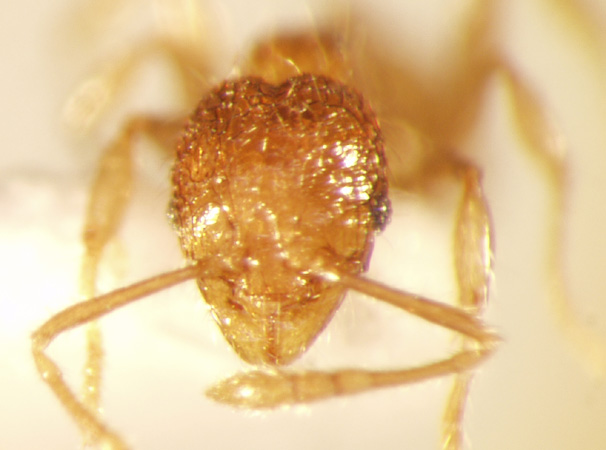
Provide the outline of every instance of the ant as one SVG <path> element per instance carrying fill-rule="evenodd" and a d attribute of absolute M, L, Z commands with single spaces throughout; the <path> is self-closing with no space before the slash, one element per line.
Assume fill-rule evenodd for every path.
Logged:
<path fill-rule="evenodd" d="M 308 32 L 277 34 L 258 44 L 241 67 L 242 75 L 210 88 L 198 79 L 210 70 L 189 54 L 167 45 L 169 58 L 177 65 L 193 98 L 203 99 L 183 128 L 183 118 L 132 117 L 103 155 L 91 193 L 84 234 L 85 252 L 81 278 L 84 301 L 54 316 L 33 334 L 33 351 L 40 373 L 91 441 L 124 449 L 123 440 L 97 417 L 100 368 L 100 344 L 96 328 L 90 328 L 89 395 L 81 403 L 62 380 L 60 370 L 44 351 L 53 339 L 66 330 L 91 321 L 140 298 L 190 279 L 196 280 L 228 342 L 243 360 L 262 368 L 234 376 L 212 387 L 208 395 L 227 404 L 252 408 L 274 407 L 414 382 L 444 375 L 454 375 L 454 387 L 447 404 L 442 436 L 444 448 L 462 447 L 461 425 L 472 371 L 492 353 L 499 339 L 479 318 L 487 301 L 492 267 L 493 234 L 479 169 L 459 154 L 457 145 L 473 123 L 482 97 L 482 84 L 493 72 L 503 75 L 521 121 L 532 125 L 522 132 L 531 140 L 544 123 L 543 113 L 532 91 L 493 47 L 478 56 L 468 46 L 460 74 L 453 69 L 451 83 L 438 99 L 420 88 L 422 84 L 386 61 L 371 39 L 359 42 L 350 32 L 353 23 L 335 24 Z M 462 186 L 453 236 L 459 307 L 453 307 L 377 283 L 360 275 L 367 269 L 375 234 L 387 224 L 390 206 L 387 194 L 387 177 L 391 187 L 423 191 L 439 180 L 451 180 Z M 356 290 L 461 334 L 461 349 L 451 357 L 419 367 L 388 371 L 351 370 L 291 372 L 284 368 L 310 346 L 338 308 L 346 290 Z M 147 135 L 172 152 L 177 135 L 177 156 L 173 171 L 172 215 L 188 266 L 95 298 L 95 277 L 103 250 L 121 222 L 130 189 L 133 141 Z M 465 37 L 467 43 L 490 40 L 495 3 L 487 2 L 474 8 Z M 534 140 L 535 150 L 557 172 L 563 166 L 550 142 Z M 294 137 L 315 141 L 298 156 Z M 131 54 L 126 65 L 145 57 L 148 47 Z M 233 152 L 250 144 L 258 152 Z M 260 159 L 259 147 L 268 152 Z M 453 114 L 461 108 L 466 114 Z"/>

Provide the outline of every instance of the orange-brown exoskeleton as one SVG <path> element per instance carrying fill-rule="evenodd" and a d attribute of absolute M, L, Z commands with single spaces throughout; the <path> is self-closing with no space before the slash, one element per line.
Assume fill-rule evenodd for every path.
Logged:
<path fill-rule="evenodd" d="M 533 94 L 491 42 L 495 2 L 477 2 L 463 34 L 460 61 L 449 68 L 443 85 L 429 87 L 410 70 L 392 63 L 373 39 L 357 38 L 351 31 L 362 24 L 353 19 L 310 30 L 275 34 L 257 44 L 240 67 L 241 75 L 208 89 L 209 67 L 196 50 L 161 38 L 136 49 L 102 79 L 110 92 L 147 55 L 161 51 L 179 70 L 187 90 L 199 103 L 188 119 L 138 115 L 130 119 L 104 154 L 91 192 L 84 233 L 85 253 L 81 277 L 83 297 L 90 298 L 55 315 L 33 334 L 33 353 L 39 372 L 80 427 L 88 442 L 118 449 L 127 447 L 122 438 L 99 418 L 100 343 L 97 329 L 91 328 L 87 372 L 88 394 L 81 401 L 63 381 L 60 370 L 44 351 L 54 338 L 64 331 L 92 321 L 131 302 L 187 280 L 195 280 L 225 338 L 237 354 L 256 369 L 224 379 L 207 392 L 216 401 L 249 408 L 271 408 L 421 381 L 454 374 L 454 383 L 443 420 L 442 447 L 461 449 L 463 415 L 473 370 L 493 352 L 499 339 L 479 318 L 488 299 L 492 263 L 493 233 L 479 169 L 459 155 L 458 147 L 476 119 L 487 79 L 496 73 L 502 76 L 513 100 L 522 131 L 557 177 L 561 166 L 551 140 L 541 135 L 547 124 Z M 456 307 L 389 287 L 365 277 L 375 237 L 389 221 L 388 177 L 393 187 L 422 191 L 437 180 L 447 179 L 462 186 L 453 231 L 454 262 L 458 291 Z M 461 335 L 460 348 L 452 355 L 417 367 L 388 370 L 349 369 L 293 372 L 285 368 L 307 350 L 338 309 L 348 289 L 361 292 Z M 133 140 L 148 135 L 174 155 L 171 213 L 187 266 L 96 297 L 95 280 L 101 253 L 120 225 L 130 190 Z M 488 43 L 478 51 L 475 42 Z"/>

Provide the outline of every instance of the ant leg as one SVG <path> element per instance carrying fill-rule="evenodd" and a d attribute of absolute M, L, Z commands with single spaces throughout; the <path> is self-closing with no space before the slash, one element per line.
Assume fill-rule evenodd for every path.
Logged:
<path fill-rule="evenodd" d="M 147 117 L 137 117 L 130 120 L 116 140 L 105 151 L 99 163 L 99 168 L 92 186 L 85 218 L 83 237 L 84 253 L 81 267 L 79 292 L 82 299 L 90 299 L 96 295 L 96 277 L 103 250 L 108 242 L 116 233 L 128 201 L 132 182 L 132 162 L 131 151 L 132 141 L 141 134 L 146 134 L 168 148 L 181 126 L 181 120 L 170 120 Z M 85 364 L 82 403 L 85 410 L 97 412 L 99 405 L 102 352 L 100 331 L 92 319 L 86 320 L 91 323 L 87 332 L 87 360 Z M 40 369 L 41 353 L 49 342 L 45 345 L 34 345 L 34 356 Z M 59 391 L 53 388 L 63 404 L 67 406 L 65 390 L 63 386 Z M 94 433 L 84 439 L 94 438 L 98 433 Z M 45 374 L 46 370 L 40 370 L 41 374 Z M 49 382 L 52 388 L 54 382 Z M 89 426 L 82 429 L 91 429 Z"/>
<path fill-rule="evenodd" d="M 592 63 L 597 65 L 595 67 L 603 73 L 606 69 L 603 59 L 603 53 L 606 49 L 605 42 L 606 34 L 603 21 L 604 16 L 600 15 L 599 8 L 593 8 L 586 2 L 578 0 L 550 0 L 550 6 L 551 12 L 558 16 L 571 30 L 581 42 L 578 46 L 579 50 L 587 53 Z"/>
<path fill-rule="evenodd" d="M 565 184 L 567 177 L 565 162 L 566 144 L 558 131 L 553 126 L 535 95 L 515 72 L 504 62 L 499 69 L 504 77 L 507 90 L 512 102 L 514 119 L 521 136 L 526 142 L 528 151 L 532 157 L 536 159 L 545 173 L 551 188 L 551 210 L 547 238 L 549 243 L 545 266 L 551 292 L 550 298 L 556 318 L 561 328 L 587 366 L 589 371 L 598 376 L 603 376 L 606 371 L 606 344 L 580 321 L 574 310 L 564 271 L 563 237 L 566 196 Z"/>
<path fill-rule="evenodd" d="M 181 120 L 170 120 L 147 117 L 131 119 L 114 143 L 106 149 L 99 164 L 99 168 L 92 186 L 84 223 L 83 241 L 85 249 L 80 272 L 80 298 L 87 299 L 94 297 L 96 293 L 96 277 L 103 250 L 110 239 L 114 236 L 123 216 L 130 193 L 132 181 L 132 168 L 131 145 L 134 138 L 141 134 L 148 134 L 164 147 L 170 148 L 173 140 L 181 126 Z M 87 361 L 85 365 L 84 376 L 83 402 L 92 410 L 97 410 L 99 403 L 99 390 L 101 371 L 102 352 L 100 331 L 96 323 L 92 321 L 87 330 Z"/>
<path fill-rule="evenodd" d="M 65 331 L 94 320 L 119 308 L 155 292 L 175 285 L 187 280 L 210 273 L 213 269 L 203 262 L 199 262 L 190 266 L 150 278 L 146 280 L 95 298 L 81 302 L 66 309 L 55 315 L 32 334 L 32 350 L 37 369 L 43 379 L 49 386 L 62 404 L 78 424 L 83 432 L 89 437 L 91 442 L 102 444 L 113 450 L 122 450 L 127 448 L 118 435 L 101 422 L 96 411 L 78 400 L 76 396 L 63 380 L 61 372 L 57 365 L 46 355 L 45 350 L 56 337 Z"/>
<path fill-rule="evenodd" d="M 484 196 L 478 169 L 472 166 L 468 166 L 463 169 L 463 193 L 457 213 L 454 234 L 454 249 L 456 276 L 459 288 L 459 303 L 466 311 L 476 314 L 480 312 L 487 302 L 489 281 L 492 273 L 493 253 L 493 238 L 492 226 L 488 206 Z"/>
<path fill-rule="evenodd" d="M 64 116 L 66 122 L 76 130 L 87 132 L 96 125 L 104 113 L 126 87 L 133 74 L 145 63 L 159 56 L 166 60 L 176 71 L 183 91 L 183 98 L 187 101 L 198 100 L 211 85 L 214 73 L 212 51 L 207 36 L 211 34 L 210 26 L 204 21 L 202 12 L 196 9 L 193 3 L 179 7 L 174 6 L 166 13 L 173 16 L 179 15 L 173 22 L 177 22 L 156 37 L 144 40 L 110 63 L 105 63 L 103 69 L 81 83 L 65 105 Z"/>
<path fill-rule="evenodd" d="M 471 166 L 464 166 L 463 171 L 463 194 L 458 208 L 454 232 L 454 261 L 459 294 L 458 303 L 469 313 L 475 316 L 479 316 L 488 299 L 488 289 L 492 270 L 493 248 L 492 230 L 488 206 L 484 197 L 479 171 Z M 462 427 L 465 405 L 473 375 L 470 371 L 456 374 L 443 417 L 442 449 L 458 449 L 463 445 L 463 431 Z M 464 339 L 461 345 L 462 352 L 472 344 L 468 339 Z"/>

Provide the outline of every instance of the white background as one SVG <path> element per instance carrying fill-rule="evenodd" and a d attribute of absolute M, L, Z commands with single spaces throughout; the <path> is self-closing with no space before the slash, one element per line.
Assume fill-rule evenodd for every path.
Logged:
<path fill-rule="evenodd" d="M 0 188 L 0 256 L 2 288 L 0 299 L 0 449 L 55 449 L 78 448 L 78 430 L 37 376 L 29 351 L 29 334 L 47 318 L 76 299 L 80 227 L 88 182 L 103 141 L 76 139 L 61 125 L 61 106 L 81 78 L 95 66 L 97 44 L 118 40 L 111 32 L 92 39 L 74 30 L 68 19 L 76 1 L 40 2 L 25 0 L 4 5 L 0 29 L 2 34 Z M 190 448 L 390 449 L 394 448 L 435 449 L 448 379 L 268 413 L 242 412 L 211 403 L 202 391 L 223 377 L 245 367 L 222 340 L 192 283 L 133 305 L 103 320 L 107 357 L 104 391 L 107 420 L 139 449 Z M 487 102 L 486 113 L 470 143 L 485 171 L 485 183 L 496 226 L 497 260 L 493 293 L 487 319 L 506 339 L 496 355 L 480 370 L 473 386 L 465 426 L 472 449 L 601 449 L 606 441 L 606 380 L 591 377 L 563 337 L 551 314 L 545 280 L 541 279 L 549 190 L 536 166 L 528 159 L 511 129 L 503 90 L 495 86 Z M 567 270 L 579 318 L 606 340 L 606 280 L 604 269 L 606 210 L 601 196 L 606 190 L 606 129 L 606 87 L 603 81 L 604 59 L 598 68 L 545 2 L 508 1 L 504 13 L 506 47 L 519 68 L 539 91 L 569 140 L 570 197 L 566 225 Z M 406 365 L 439 350 L 446 334 L 373 301 L 353 295 L 328 330 L 301 363 L 301 367 Z M 442 300 L 452 296 L 448 229 L 435 209 L 410 199 L 402 203 L 388 232 L 378 241 L 370 276 Z M 109 265 L 100 288 L 109 289 L 181 265 L 178 247 L 164 216 L 168 197 L 165 176 L 171 164 L 140 151 L 138 161 L 141 171 L 136 198 L 120 243 L 110 248 Z M 425 64 L 443 70 L 425 49 L 445 39 L 445 31 L 456 24 L 456 15 L 437 1 L 397 6 L 383 2 L 373 8 L 378 20 L 398 26 L 398 38 L 413 42 Z M 227 50 L 295 17 L 310 17 L 306 7 L 295 2 L 263 1 L 244 7 L 234 0 L 217 9 L 218 25 Z M 74 386 L 79 386 L 84 344 L 78 331 L 60 337 L 50 350 Z M 135 2 L 115 27 L 145 28 L 145 7 Z M 140 109 L 157 104 L 153 97 L 137 101 Z M 598 0 L 593 5 L 606 23 L 606 12 Z"/>

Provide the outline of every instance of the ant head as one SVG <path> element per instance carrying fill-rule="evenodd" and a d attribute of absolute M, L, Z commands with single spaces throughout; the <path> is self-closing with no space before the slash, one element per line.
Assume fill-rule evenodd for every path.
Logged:
<path fill-rule="evenodd" d="M 328 78 L 303 75 L 274 86 L 253 77 L 227 82 L 205 98 L 192 117 L 178 150 L 179 156 L 173 172 L 175 220 L 184 252 L 189 259 L 196 260 L 216 256 L 218 264 L 226 264 L 229 269 L 222 277 L 198 280 L 199 285 L 227 338 L 244 359 L 251 362 L 286 363 L 300 354 L 323 328 L 342 298 L 344 291 L 317 277 L 318 259 L 352 273 L 363 272 L 370 257 L 375 232 L 384 226 L 389 213 L 383 144 L 374 114 L 355 91 Z"/>

